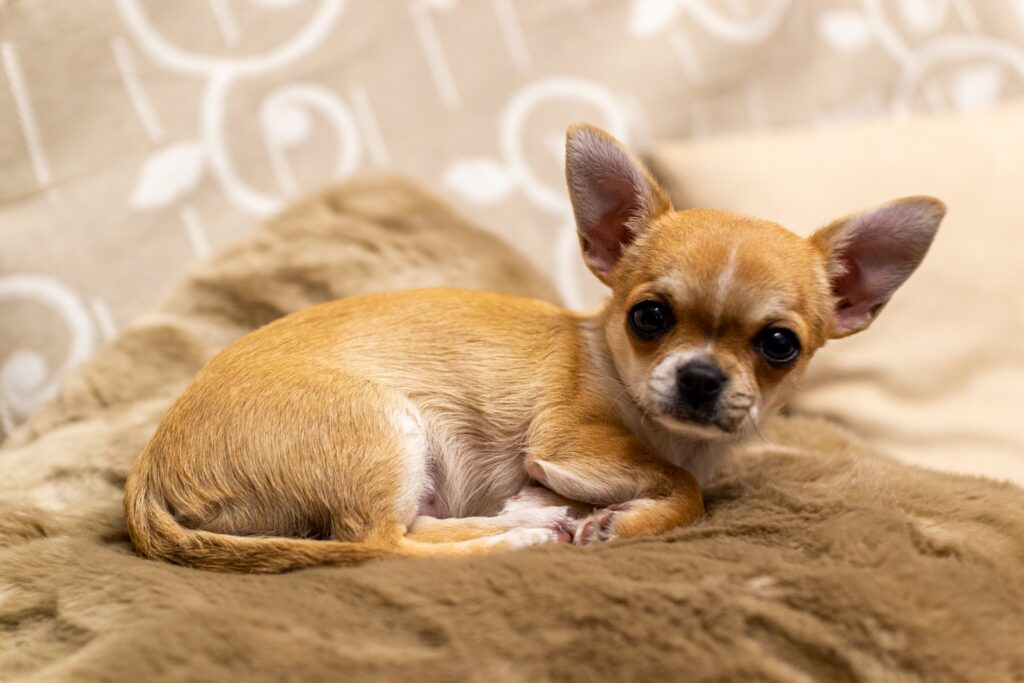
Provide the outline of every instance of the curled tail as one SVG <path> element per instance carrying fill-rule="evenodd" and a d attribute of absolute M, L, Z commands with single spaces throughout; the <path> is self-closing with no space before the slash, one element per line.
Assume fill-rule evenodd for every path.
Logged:
<path fill-rule="evenodd" d="M 150 490 L 144 476 L 128 478 L 124 500 L 127 526 L 131 539 L 138 551 L 146 557 L 212 571 L 251 573 L 279 573 L 309 567 L 327 565 L 352 565 L 402 554 L 397 548 L 364 543 L 275 537 L 241 536 L 191 529 L 181 525 L 170 512 L 161 496 Z"/>

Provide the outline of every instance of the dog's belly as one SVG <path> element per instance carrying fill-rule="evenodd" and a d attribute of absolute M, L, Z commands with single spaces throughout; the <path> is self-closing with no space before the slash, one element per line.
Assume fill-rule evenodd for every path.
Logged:
<path fill-rule="evenodd" d="M 419 514 L 442 518 L 488 515 L 497 513 L 506 500 L 518 492 L 529 480 L 524 468 L 522 448 L 511 439 L 501 437 L 496 429 L 492 433 L 497 434 L 492 441 L 454 429 L 436 429 L 428 438 L 427 480 L 420 499 Z"/>

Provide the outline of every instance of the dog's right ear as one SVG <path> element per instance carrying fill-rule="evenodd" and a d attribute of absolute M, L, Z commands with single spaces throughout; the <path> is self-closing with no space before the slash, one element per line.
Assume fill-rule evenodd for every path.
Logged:
<path fill-rule="evenodd" d="M 621 256 L 623 249 L 633 242 L 657 216 L 672 209 L 671 201 L 641 162 L 612 137 L 598 128 L 587 124 L 575 124 L 568 129 L 566 144 L 566 177 L 582 249 L 587 265 L 598 278 L 610 285 L 609 276 Z"/>

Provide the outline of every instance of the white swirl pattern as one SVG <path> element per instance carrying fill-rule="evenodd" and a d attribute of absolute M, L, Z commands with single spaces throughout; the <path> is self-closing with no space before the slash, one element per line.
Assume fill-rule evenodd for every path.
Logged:
<path fill-rule="evenodd" d="M 57 394 L 59 377 L 64 371 L 88 358 L 94 350 L 96 342 L 96 330 L 88 311 L 74 292 L 53 279 L 35 275 L 13 275 L 0 278 L 0 301 L 17 299 L 28 300 L 46 307 L 58 315 L 66 325 L 70 339 L 64 360 L 59 368 L 51 370 L 42 354 L 34 349 L 16 349 L 0 365 L 0 416 L 6 431 L 45 401 L 52 399 Z"/>
<path fill-rule="evenodd" d="M 198 255 L 242 235 L 216 226 L 241 225 L 279 210 L 292 197 L 370 165 L 390 165 L 416 173 L 484 224 L 519 226 L 507 236 L 536 257 L 574 307 L 591 304 L 598 291 L 579 268 L 575 235 L 561 177 L 561 138 L 565 123 L 583 118 L 595 121 L 623 139 L 637 141 L 777 124 L 826 123 L 857 116 L 973 108 L 1024 92 L 1024 3 L 987 3 L 964 0 L 848 0 L 824 4 L 807 0 L 637 0 L 609 3 L 575 0 L 510 0 L 492 3 L 422 0 L 388 3 L 350 3 L 345 0 L 258 0 L 173 5 L 149 0 L 116 0 L 104 40 L 112 78 L 119 76 L 147 146 L 126 147 L 126 164 L 139 170 L 131 183 L 111 172 L 114 196 L 97 198 L 80 186 L 60 147 L 48 144 L 70 117 L 55 102 L 82 109 L 91 101 L 73 91 L 59 92 L 31 77 L 49 50 L 36 31 L 17 31 L 40 21 L 34 4 L 0 5 L 0 19 L 9 27 L 0 41 L 0 56 L 11 98 L 0 101 L 0 121 L 23 136 L 26 152 L 11 183 L 0 183 L 0 201 L 38 194 L 38 222 L 66 215 L 69 229 L 96 204 L 126 202 L 132 222 L 158 228 L 133 238 L 141 245 L 156 234 L 167 251 L 184 238 Z M 0 266 L 0 329 L 15 326 L 37 343 L 0 346 L 0 436 L 57 391 L 60 374 L 95 351 L 98 328 L 109 331 L 113 319 L 128 319 L 141 311 L 121 305 L 116 287 L 100 281 L 76 291 L 63 284 L 74 267 L 56 244 L 50 259 Z M 43 326 L 9 318 L 4 303 L 16 300 L 56 314 L 67 328 L 69 342 L 56 349 Z M 829 91 L 808 92 L 807 78 L 780 79 L 771 55 L 788 50 L 807 59 L 785 67 L 830 77 Z M 225 45 L 222 54 L 186 31 L 183 24 L 197 30 L 218 26 Z M 858 63 L 887 64 L 866 87 Z M 190 85 L 197 97 L 184 106 L 171 95 Z M 47 108 L 33 108 L 34 97 L 45 89 Z M 151 302 L 169 283 L 152 284 Z M 104 123 L 108 113 L 100 106 L 91 114 Z M 90 55 L 79 63 L 93 65 L 103 61 Z"/>

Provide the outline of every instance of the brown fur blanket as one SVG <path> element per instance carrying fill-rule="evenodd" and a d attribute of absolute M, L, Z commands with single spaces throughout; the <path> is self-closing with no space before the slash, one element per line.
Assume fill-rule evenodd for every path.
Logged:
<path fill-rule="evenodd" d="M 1013 485 L 920 470 L 880 457 L 831 424 L 799 418 L 778 419 L 739 454 L 707 494 L 708 513 L 703 523 L 657 538 L 590 548 L 559 546 L 460 559 L 387 561 L 351 569 L 325 568 L 278 576 L 220 575 L 148 561 L 132 553 L 122 524 L 121 489 L 125 474 L 167 406 L 208 357 L 230 340 L 284 313 L 328 298 L 404 286 L 451 283 L 552 298 L 549 288 L 526 263 L 406 183 L 380 178 L 358 180 L 299 205 L 263 228 L 251 241 L 197 269 L 157 313 L 126 330 L 109 348 L 69 377 L 59 398 L 11 436 L 0 451 L 0 680 L 548 680 L 1007 681 L 1024 679 L 1024 498 Z"/>

